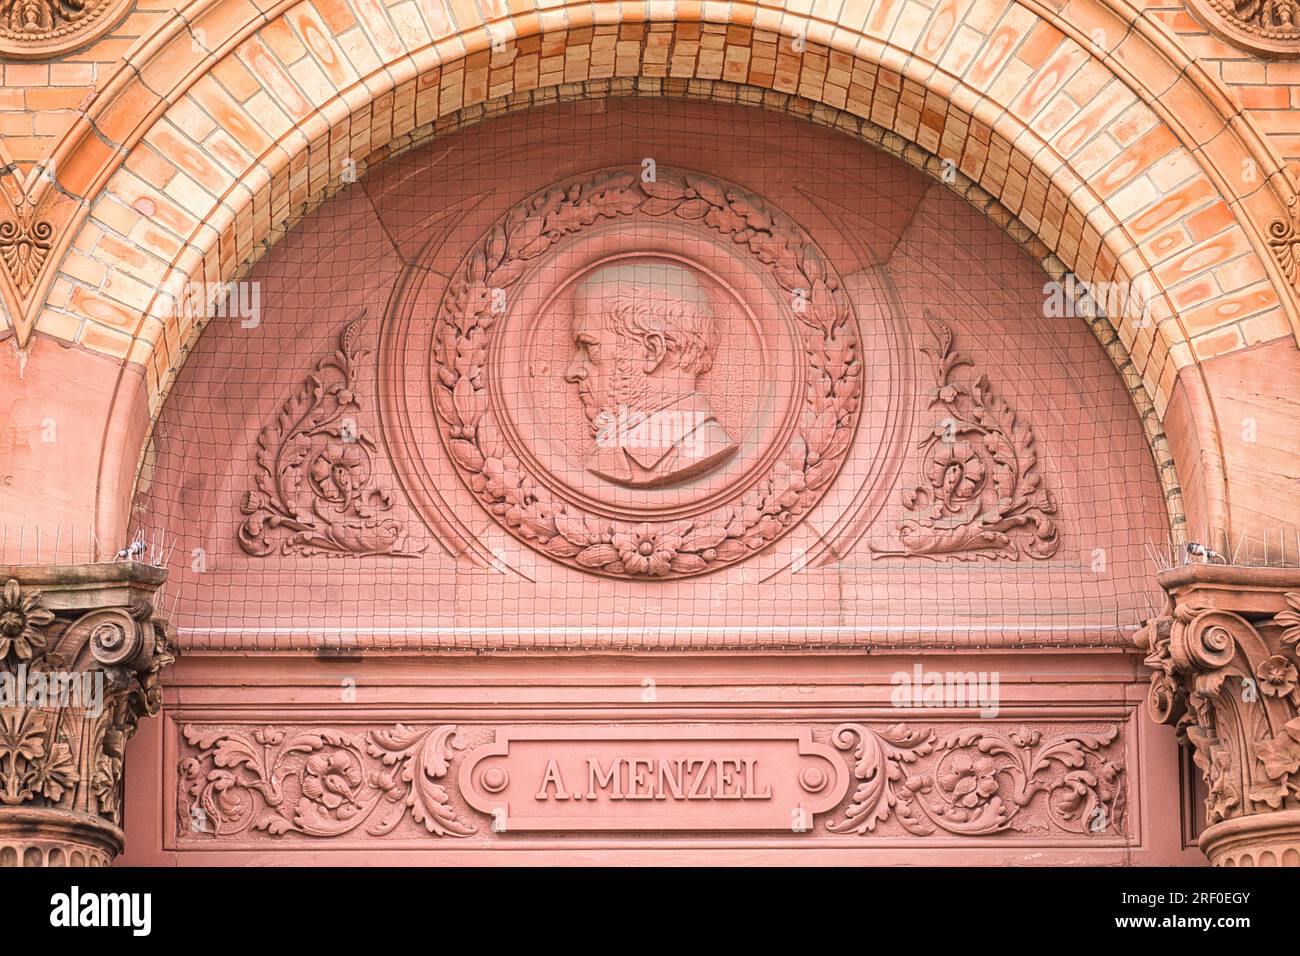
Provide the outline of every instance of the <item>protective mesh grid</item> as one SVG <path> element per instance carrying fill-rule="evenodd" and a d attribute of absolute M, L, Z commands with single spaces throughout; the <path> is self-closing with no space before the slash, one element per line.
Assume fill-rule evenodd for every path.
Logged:
<path fill-rule="evenodd" d="M 1153 552 L 1168 549 L 1168 513 L 1132 397 L 1075 302 L 1084 285 L 1058 287 L 1009 237 L 954 191 L 867 144 L 788 116 L 731 105 L 640 99 L 552 105 L 455 131 L 373 168 L 294 227 L 237 286 L 194 344 L 157 418 L 133 509 L 139 534 L 168 555 L 167 606 L 185 648 L 1018 646 L 1115 643 L 1152 610 Z"/>

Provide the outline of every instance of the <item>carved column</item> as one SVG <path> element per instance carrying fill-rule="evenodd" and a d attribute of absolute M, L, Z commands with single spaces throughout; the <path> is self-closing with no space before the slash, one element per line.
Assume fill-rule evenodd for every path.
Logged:
<path fill-rule="evenodd" d="M 159 671 L 173 660 L 167 624 L 155 616 L 151 600 L 167 573 L 160 568 L 130 562 L 86 565 L 34 567 L 0 566 L 0 866 L 108 865 L 123 846 L 121 795 L 124 748 L 140 717 L 156 713 L 161 703 Z"/>
<path fill-rule="evenodd" d="M 1146 624 L 1136 637 L 1138 645 L 1149 652 L 1145 662 L 1153 669 L 1148 705 L 1155 720 L 1176 725 L 1180 741 L 1191 746 L 1209 789 L 1206 808 L 1208 826 L 1199 845 L 1215 866 L 1300 866 L 1300 690 L 1297 686 L 1297 643 L 1300 639 L 1300 570 L 1192 565 L 1163 572 L 1157 579 L 1169 597 L 1164 615 Z"/>

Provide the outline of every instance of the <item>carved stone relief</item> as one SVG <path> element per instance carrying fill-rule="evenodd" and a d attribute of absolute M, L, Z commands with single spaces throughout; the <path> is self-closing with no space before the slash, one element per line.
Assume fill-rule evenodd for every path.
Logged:
<path fill-rule="evenodd" d="M 509 534 L 553 559 L 608 576 L 656 579 L 712 572 L 763 550 L 797 523 L 822 497 L 845 459 L 857 428 L 864 371 L 854 311 L 831 265 L 796 225 L 742 190 L 707 177 L 662 171 L 649 183 L 631 172 L 612 170 L 558 185 L 517 205 L 480 240 L 451 279 L 436 316 L 431 387 L 443 442 L 472 495 Z M 711 266 L 680 252 L 713 249 Z"/>
<path fill-rule="evenodd" d="M 51 58 L 73 49 L 96 38 L 111 29 L 125 14 L 131 6 L 129 0 L 0 0 L 0 55 L 20 59 Z"/>
<path fill-rule="evenodd" d="M 1230 44 L 1266 57 L 1300 57 L 1300 0 L 1188 0 L 1189 7 L 1212 32 Z"/>
<path fill-rule="evenodd" d="M 1287 219 L 1279 218 L 1270 222 L 1268 228 L 1268 242 L 1282 269 L 1284 275 L 1288 282 L 1300 290 L 1300 199 L 1292 197 L 1289 208 L 1289 215 Z"/>
<path fill-rule="evenodd" d="M 995 392 L 987 375 L 962 378 L 954 373 L 975 363 L 968 354 L 955 350 L 953 333 L 946 324 L 927 313 L 925 317 L 934 331 L 936 343 L 921 350 L 935 362 L 935 383 L 929 403 L 944 417 L 937 418 L 930 433 L 921 443 L 926 483 L 903 492 L 903 506 L 915 516 L 904 519 L 897 528 L 902 546 L 871 545 L 876 557 L 920 556 L 933 559 L 1050 558 L 1060 545 L 1055 521 L 1056 504 L 1040 473 L 1032 427 Z"/>
<path fill-rule="evenodd" d="M 48 221 L 34 219 L 31 209 L 21 204 L 13 219 L 0 220 L 0 259 L 19 293 L 25 296 L 32 287 L 43 266 L 51 248 L 54 230 Z"/>
<path fill-rule="evenodd" d="M 340 331 L 337 350 L 321 358 L 300 387 L 286 400 L 275 420 L 260 431 L 256 456 L 256 488 L 245 493 L 240 509 L 246 517 L 238 531 L 239 546 L 249 555 L 288 554 L 383 555 L 406 556 L 417 552 L 407 547 L 405 526 L 392 513 L 393 502 L 389 492 L 375 481 L 373 471 L 376 442 L 359 423 L 362 402 L 355 380 L 360 360 L 369 352 L 358 344 L 362 320 L 358 317 Z"/>
<path fill-rule="evenodd" d="M 1205 817 L 1210 826 L 1201 837 L 1201 847 L 1216 865 L 1300 863 L 1300 682 L 1297 653 L 1300 642 L 1300 576 L 1294 570 L 1194 565 L 1165 572 L 1159 578 L 1171 597 L 1166 614 L 1147 623 L 1136 639 L 1153 671 L 1147 705 L 1155 721 L 1175 725 L 1180 741 L 1194 749 L 1194 759 L 1208 786 Z"/>
<path fill-rule="evenodd" d="M 167 625 L 155 617 L 148 596 L 164 577 L 162 570 L 148 568 L 135 579 L 134 565 L 91 566 L 85 573 L 76 567 L 46 569 L 46 590 L 74 589 L 75 596 L 61 599 L 57 615 L 48 605 L 43 591 L 8 577 L 0 591 L 0 819 L 0 862 L 12 865 L 107 865 L 121 848 L 121 790 L 125 747 L 141 717 L 155 714 L 161 705 L 160 671 L 174 660 Z"/>
<path fill-rule="evenodd" d="M 629 831 L 661 833 L 756 831 L 836 838 L 903 836 L 1114 838 L 1127 834 L 1124 744 L 1118 726 L 939 725 L 851 723 L 804 728 L 711 724 L 681 727 L 533 726 L 501 730 L 451 725 L 371 729 L 185 725 L 178 773 L 177 834 L 179 839 L 247 842 L 270 838 L 501 838 L 509 834 Z"/>

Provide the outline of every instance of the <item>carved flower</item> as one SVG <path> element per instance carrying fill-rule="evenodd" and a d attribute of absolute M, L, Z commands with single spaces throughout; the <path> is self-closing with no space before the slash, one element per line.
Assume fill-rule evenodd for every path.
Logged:
<path fill-rule="evenodd" d="M 30 660 L 35 648 L 44 648 L 47 639 L 39 629 L 54 620 L 54 615 L 42 606 L 40 593 L 37 589 L 23 591 L 16 580 L 10 579 L 0 593 L 0 661 L 4 660 L 12 651 L 18 660 Z"/>
<path fill-rule="evenodd" d="M 55 802 L 62 800 L 64 794 L 79 778 L 70 748 L 67 743 L 57 742 L 52 748 L 47 759 L 40 764 L 34 779 L 34 784 L 44 796 Z"/>
<path fill-rule="evenodd" d="M 357 473 L 366 465 L 366 457 L 357 442 L 346 442 L 330 441 L 313 462 L 310 469 L 310 475 L 317 485 L 323 487 L 328 482 L 332 484 L 338 493 L 326 496 L 332 500 L 347 497 L 352 489 L 364 483 L 364 479 L 359 479 Z"/>
<path fill-rule="evenodd" d="M 930 483 L 941 492 L 946 499 L 969 499 L 978 494 L 986 474 L 985 465 L 975 448 L 967 441 L 937 443 L 928 472 Z"/>
<path fill-rule="evenodd" d="M 679 536 L 672 534 L 662 534 L 647 524 L 642 524 L 629 531 L 613 534 L 612 541 L 626 570 L 631 573 L 658 576 L 666 575 L 682 541 Z"/>
<path fill-rule="evenodd" d="M 1260 682 L 1260 689 L 1266 695 L 1276 697 L 1285 697 L 1295 692 L 1298 678 L 1296 666 L 1286 658 L 1279 655 L 1274 655 L 1259 663 L 1255 673 Z"/>
<path fill-rule="evenodd" d="M 1292 592 L 1285 594 L 1284 598 L 1289 609 L 1278 614 L 1274 618 L 1274 623 L 1283 628 L 1280 639 L 1283 644 L 1296 648 L 1300 645 L 1300 593 Z"/>
<path fill-rule="evenodd" d="M 965 752 L 958 752 L 936 778 L 936 782 L 946 790 L 951 792 L 955 801 L 964 808 L 973 809 L 984 803 L 998 791 L 995 760 L 986 756 L 973 757 Z"/>
<path fill-rule="evenodd" d="M 307 760 L 302 778 L 302 792 L 306 797 L 330 810 L 336 810 L 346 802 L 352 802 L 353 791 L 361 783 L 362 775 L 345 754 L 336 751 L 328 754 L 318 753 Z"/>

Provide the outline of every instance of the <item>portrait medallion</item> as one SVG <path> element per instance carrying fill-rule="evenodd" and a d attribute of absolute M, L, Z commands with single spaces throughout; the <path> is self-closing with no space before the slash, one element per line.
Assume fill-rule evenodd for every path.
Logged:
<path fill-rule="evenodd" d="M 828 260 L 793 222 L 738 187 L 699 174 L 661 172 L 649 180 L 635 171 L 607 170 L 544 190 L 516 205 L 478 240 L 447 283 L 434 320 L 428 382 L 442 446 L 468 490 L 509 534 L 555 561 L 603 575 L 650 579 L 688 576 L 720 569 L 766 549 L 812 510 L 835 477 L 855 439 L 864 381 L 861 339 L 853 305 Z"/>

